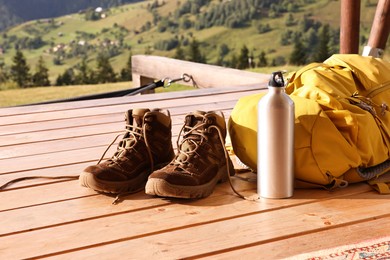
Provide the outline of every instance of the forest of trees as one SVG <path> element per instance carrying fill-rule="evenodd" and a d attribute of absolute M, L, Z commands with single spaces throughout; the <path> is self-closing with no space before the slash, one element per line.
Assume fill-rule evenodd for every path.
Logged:
<path fill-rule="evenodd" d="M 289 57 L 278 56 L 268 61 L 266 52 L 260 51 L 259 57 L 254 57 L 252 50 L 246 51 L 247 46 L 242 46 L 241 53 L 231 53 L 227 45 L 219 47 L 223 49 L 219 54 L 217 64 L 230 67 L 244 69 L 248 67 L 282 65 L 286 63 L 300 65 L 317 61 L 322 61 L 333 53 L 337 53 L 339 44 L 339 31 L 333 29 L 327 24 L 323 24 L 306 15 L 298 20 L 293 17 L 305 4 L 313 3 L 314 0 L 289 1 L 285 0 L 236 0 L 223 2 L 201 12 L 202 7 L 207 6 L 210 1 L 202 0 L 196 0 L 186 1 L 176 9 L 173 15 L 168 17 L 160 17 L 156 9 L 159 5 L 157 0 L 147 7 L 154 17 L 153 22 L 159 32 L 171 31 L 174 35 L 172 38 L 158 41 L 154 44 L 154 49 L 166 51 L 176 50 L 175 58 L 206 63 L 208 58 L 202 54 L 199 59 L 194 59 L 191 54 L 184 55 L 183 47 L 187 47 L 190 53 L 194 49 L 190 45 L 191 39 L 177 36 L 178 29 L 190 29 L 201 30 L 216 26 L 223 26 L 234 29 L 251 26 L 254 20 L 259 34 L 267 33 L 273 29 L 269 23 L 262 23 L 261 18 L 274 18 L 279 19 L 284 16 L 286 29 L 281 33 L 279 41 L 282 46 L 293 45 L 293 51 Z M 141 30 L 148 30 L 153 26 L 149 23 L 143 26 Z M 189 13 L 197 18 L 192 20 L 188 19 Z M 201 41 L 196 44 L 202 46 Z M 289 29 L 293 26 L 298 29 Z M 229 55 L 231 59 L 226 59 Z"/>
<path fill-rule="evenodd" d="M 146 9 L 152 14 L 153 20 L 145 23 L 141 28 L 141 32 L 155 29 L 157 33 L 169 32 L 172 36 L 168 39 L 156 40 L 152 46 L 155 50 L 170 51 L 174 54 L 174 58 L 196 62 L 205 63 L 209 62 L 207 54 L 202 51 L 208 43 L 199 41 L 194 35 L 193 31 L 198 31 L 215 26 L 222 26 L 233 29 L 254 26 L 258 34 L 264 34 L 274 30 L 273 25 L 269 23 L 270 19 L 283 19 L 284 28 L 279 35 L 279 39 L 275 39 L 281 46 L 291 46 L 292 52 L 287 56 L 277 56 L 269 49 L 250 49 L 244 44 L 238 49 L 231 49 L 228 42 L 215 46 L 219 56 L 213 63 L 222 66 L 242 69 L 290 64 L 301 65 L 313 62 L 321 62 L 334 53 L 338 53 L 339 39 L 339 30 L 315 20 L 309 15 L 297 15 L 305 4 L 311 3 L 315 0 L 288 1 L 284 0 L 240 0 L 222 1 L 218 4 L 209 5 L 211 1 L 203 0 L 196 0 L 178 1 L 177 8 L 169 15 L 164 17 L 159 14 L 158 8 L 164 5 L 164 1 L 156 0 L 147 4 Z M 115 23 L 112 27 L 103 28 L 100 32 L 92 33 L 76 31 L 76 37 L 66 45 L 66 52 L 62 45 L 49 54 L 53 57 L 52 64 L 47 65 L 41 56 L 33 69 L 28 66 L 24 53 L 32 50 L 36 50 L 44 46 L 56 46 L 55 42 L 50 40 L 43 40 L 43 35 L 61 26 L 54 18 L 44 21 L 38 20 L 25 26 L 24 30 L 30 36 L 19 36 L 2 34 L 1 48 L 4 53 L 16 49 L 16 53 L 12 60 L 12 64 L 6 64 L 0 60 L 0 83 L 12 81 L 20 87 L 47 86 L 52 85 L 96 84 L 101 83 L 131 80 L 131 46 L 126 43 L 125 38 L 129 33 L 128 29 Z M 49 66 L 65 65 L 68 60 L 75 58 L 79 60 L 77 64 L 63 71 L 53 82 L 49 81 Z M 116 73 L 109 62 L 112 57 L 129 53 L 128 62 Z M 84 12 L 86 20 L 92 20 L 99 19 L 91 8 Z M 110 1 L 96 0 L 113 6 L 127 1 L 115 0 Z M 99 39 L 98 44 L 88 44 L 89 40 Z M 95 61 L 95 67 L 90 67 L 91 56 Z M 191 29 L 191 33 L 183 34 L 182 32 Z M 267 18 L 267 22 L 263 22 L 262 18 Z M 147 49 L 144 54 L 150 54 Z"/>
<path fill-rule="evenodd" d="M 104 8 L 108 8 L 121 5 L 141 1 L 139 0 L 79 0 L 75 1 L 61 0 L 0 0 L 0 32 L 8 27 L 24 21 L 46 18 L 51 18 L 61 16 L 66 14 L 75 13 L 87 9 L 92 6 L 100 6 Z"/>
<path fill-rule="evenodd" d="M 41 56 L 36 65 L 34 72 L 31 72 L 31 68 L 27 63 L 26 59 L 22 51 L 18 50 L 12 60 L 12 64 L 9 69 L 4 66 L 4 63 L 0 63 L 0 84 L 11 80 L 16 83 L 18 87 L 25 88 L 39 86 L 49 86 L 53 85 L 57 86 L 72 85 L 78 85 L 95 84 L 122 81 L 132 81 L 131 66 L 131 52 L 127 62 L 118 74 L 114 72 L 108 57 L 105 53 L 101 53 L 98 55 L 96 68 L 89 68 L 85 58 L 73 68 L 68 69 L 58 76 L 55 82 L 50 82 L 49 77 L 49 70 Z"/>

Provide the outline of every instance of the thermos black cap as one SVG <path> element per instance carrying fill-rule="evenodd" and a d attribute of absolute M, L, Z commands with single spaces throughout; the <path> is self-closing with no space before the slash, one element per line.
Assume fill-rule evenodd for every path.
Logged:
<path fill-rule="evenodd" d="M 269 83 L 268 85 L 272 87 L 284 87 L 284 83 L 282 71 L 275 71 L 277 72 L 273 72 L 269 81 Z"/>

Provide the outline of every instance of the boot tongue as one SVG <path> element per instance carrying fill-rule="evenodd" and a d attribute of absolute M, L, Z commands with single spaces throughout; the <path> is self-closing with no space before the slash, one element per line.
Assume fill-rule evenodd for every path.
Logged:
<path fill-rule="evenodd" d="M 133 120 L 134 118 L 133 125 L 135 126 L 142 127 L 144 119 L 144 115 L 149 112 L 151 111 L 149 109 L 135 108 L 137 109 L 133 109 Z"/>
<path fill-rule="evenodd" d="M 138 127 L 142 128 L 143 122 L 143 118 L 146 113 L 151 111 L 148 109 L 134 109 L 132 110 L 128 110 L 125 115 L 126 123 L 127 125 L 134 126 L 134 127 L 133 127 L 126 126 L 127 129 L 132 131 L 139 132 L 141 131 L 135 128 L 136 127 Z M 127 148 L 132 146 L 135 142 L 134 138 L 129 138 L 131 134 L 127 133 L 126 133 L 123 138 L 123 147 Z"/>
<path fill-rule="evenodd" d="M 203 111 L 196 111 L 193 113 L 193 117 L 191 117 L 191 122 L 187 122 L 189 123 L 189 126 L 195 127 L 204 122 L 204 115 L 207 113 Z"/>
<path fill-rule="evenodd" d="M 195 141 L 196 142 L 201 140 L 201 136 L 197 134 L 193 134 L 194 132 L 198 132 L 203 128 L 201 127 L 200 126 L 199 130 L 195 130 L 190 132 L 187 134 L 185 134 L 185 139 L 181 145 L 181 150 L 184 152 L 190 152 L 195 150 L 197 146 L 194 142 Z M 191 128 L 195 128 L 201 124 L 204 123 L 204 116 L 207 112 L 199 111 L 195 111 L 195 112 L 185 117 L 185 124 L 186 126 Z M 181 154 L 176 158 L 180 161 L 184 161 L 187 157 L 185 155 Z"/>
<path fill-rule="evenodd" d="M 143 118 L 146 113 L 151 111 L 148 109 L 142 109 L 138 108 L 136 109 L 135 109 L 127 111 L 126 116 L 126 123 L 129 125 L 137 126 L 138 127 L 142 127 L 143 122 Z M 131 120 L 132 119 L 134 120 Z M 132 121 L 134 122 L 131 122 Z"/>

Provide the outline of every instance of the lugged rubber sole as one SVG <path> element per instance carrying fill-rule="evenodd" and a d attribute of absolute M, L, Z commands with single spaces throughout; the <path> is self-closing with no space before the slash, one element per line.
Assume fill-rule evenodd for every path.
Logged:
<path fill-rule="evenodd" d="M 176 185 L 169 183 L 165 180 L 156 178 L 149 178 L 146 184 L 145 189 L 146 194 L 158 196 L 162 197 L 183 198 L 188 199 L 203 198 L 209 196 L 213 191 L 217 183 L 226 181 L 228 177 L 227 174 L 227 169 L 226 165 L 221 167 L 213 179 L 207 183 L 201 185 L 193 186 Z"/>
<path fill-rule="evenodd" d="M 136 192 L 142 190 L 144 187 L 147 179 L 149 175 L 149 172 L 144 172 L 140 174 L 135 178 L 127 181 L 107 181 L 98 179 L 92 174 L 88 172 L 82 172 L 79 178 L 79 181 L 82 186 L 89 188 L 99 192 L 116 194 L 126 192 Z"/>
<path fill-rule="evenodd" d="M 94 175 L 89 172 L 84 171 L 80 174 L 79 179 L 79 183 L 83 186 L 94 190 L 99 192 L 106 193 L 117 194 L 126 192 L 133 193 L 143 190 L 146 182 L 150 174 L 150 170 L 148 169 L 138 174 L 135 178 L 125 181 L 108 181 L 99 179 Z M 163 163 L 155 166 L 155 169 L 159 169 L 163 167 L 169 163 L 168 161 L 167 163 Z"/>

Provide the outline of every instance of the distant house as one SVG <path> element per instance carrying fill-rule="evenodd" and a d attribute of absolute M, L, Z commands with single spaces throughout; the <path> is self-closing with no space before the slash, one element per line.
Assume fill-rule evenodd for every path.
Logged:
<path fill-rule="evenodd" d="M 101 7 L 97 7 L 94 12 L 102 19 L 106 18 L 108 16 L 106 15 L 108 14 L 104 13 L 104 9 Z"/>
<path fill-rule="evenodd" d="M 52 48 L 52 51 L 55 53 L 62 50 L 66 49 L 66 45 L 64 44 L 58 44 L 58 45 Z"/>

